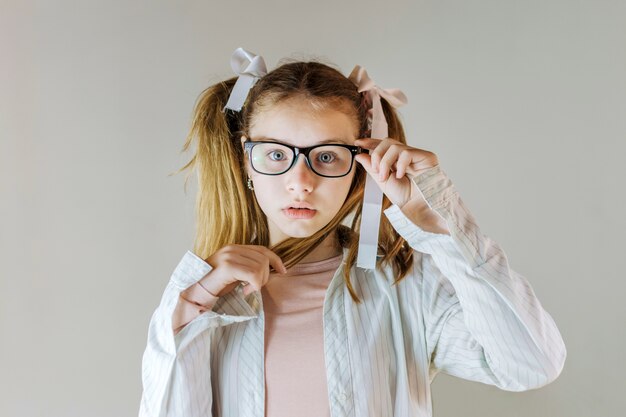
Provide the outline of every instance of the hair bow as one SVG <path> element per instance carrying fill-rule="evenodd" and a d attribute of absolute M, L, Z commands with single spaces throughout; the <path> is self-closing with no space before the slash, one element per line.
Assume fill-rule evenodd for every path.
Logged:
<path fill-rule="evenodd" d="M 240 47 L 235 50 L 230 61 L 232 70 L 239 76 L 235 84 L 227 102 L 223 110 L 229 109 L 239 112 L 242 107 L 252 86 L 262 77 L 267 74 L 267 70 L 265 62 L 263 58 Z"/>
<path fill-rule="evenodd" d="M 380 98 L 381 97 L 385 98 L 393 107 L 398 107 L 407 104 L 408 100 L 404 93 L 400 90 L 396 88 L 388 89 L 383 89 L 376 85 L 372 79 L 368 75 L 365 69 L 357 65 L 353 70 L 348 78 L 357 86 L 358 92 L 365 92 L 372 106 L 371 111 L 372 130 L 371 135 L 372 138 L 383 139 L 388 136 L 388 125 L 384 115 Z"/>
<path fill-rule="evenodd" d="M 360 233 L 357 266 L 363 268 L 375 269 L 376 265 L 376 260 L 378 248 L 378 238 L 383 195 L 382 191 L 371 176 L 367 175 L 366 180 L 360 226 Z M 384 139 L 388 137 L 388 125 L 384 115 L 380 98 L 385 98 L 393 107 L 399 107 L 407 103 L 407 98 L 403 92 L 398 89 L 383 89 L 377 86 L 364 69 L 357 64 L 348 78 L 356 85 L 359 92 L 365 93 L 372 107 L 368 112 L 371 118 L 371 138 Z"/>

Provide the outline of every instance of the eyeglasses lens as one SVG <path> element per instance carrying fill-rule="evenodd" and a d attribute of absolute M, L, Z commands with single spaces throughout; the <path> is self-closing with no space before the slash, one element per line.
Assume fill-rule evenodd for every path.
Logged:
<path fill-rule="evenodd" d="M 320 175 L 329 176 L 342 176 L 347 174 L 351 168 L 352 160 L 352 154 L 349 149 L 340 146 L 330 145 L 324 145 L 312 149 L 309 154 L 309 161 L 313 171 Z M 274 143 L 261 143 L 253 147 L 251 157 L 253 168 L 259 172 L 266 174 L 280 174 L 286 172 L 290 167 L 294 157 L 294 153 L 289 147 Z"/>

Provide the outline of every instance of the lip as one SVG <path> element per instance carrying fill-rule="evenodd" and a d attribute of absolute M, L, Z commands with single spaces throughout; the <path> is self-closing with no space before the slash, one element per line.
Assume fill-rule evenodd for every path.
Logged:
<path fill-rule="evenodd" d="M 284 215 L 288 218 L 293 219 L 309 219 L 313 218 L 316 214 L 318 210 L 303 208 L 286 208 L 282 210 Z"/>
<path fill-rule="evenodd" d="M 283 208 L 284 209 L 290 209 L 294 208 L 297 209 L 304 208 L 312 210 L 314 210 L 313 206 L 310 204 L 306 202 L 293 202 Z"/>

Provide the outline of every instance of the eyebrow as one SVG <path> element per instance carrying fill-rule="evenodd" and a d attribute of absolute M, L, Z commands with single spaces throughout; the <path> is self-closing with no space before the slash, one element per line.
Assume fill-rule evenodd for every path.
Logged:
<path fill-rule="evenodd" d="M 339 143 L 348 145 L 350 144 L 347 140 L 340 138 L 333 138 L 329 139 L 326 139 L 318 142 L 314 145 L 310 145 L 310 146 L 314 146 L 320 144 L 335 143 Z M 255 141 L 269 141 L 292 146 L 296 146 L 286 141 L 265 137 L 260 137 L 255 139 Z"/>

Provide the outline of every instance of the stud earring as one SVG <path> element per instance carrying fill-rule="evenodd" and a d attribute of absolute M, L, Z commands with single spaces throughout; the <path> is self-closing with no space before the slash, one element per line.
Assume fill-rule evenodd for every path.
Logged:
<path fill-rule="evenodd" d="M 251 178 L 249 177 L 248 176 L 247 182 L 247 186 L 250 190 L 254 190 L 254 189 Z"/>

